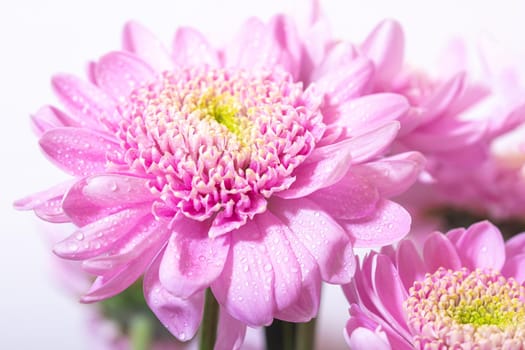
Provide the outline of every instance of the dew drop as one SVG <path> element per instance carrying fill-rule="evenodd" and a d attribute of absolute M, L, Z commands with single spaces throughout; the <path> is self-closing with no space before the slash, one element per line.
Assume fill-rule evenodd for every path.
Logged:
<path fill-rule="evenodd" d="M 78 241 L 82 241 L 84 238 L 84 234 L 81 232 L 80 232 L 76 234 L 75 237 Z"/>
<path fill-rule="evenodd" d="M 268 263 L 269 264 L 267 264 L 264 266 L 264 270 L 268 272 L 272 270 L 273 269 L 272 265 Z"/>

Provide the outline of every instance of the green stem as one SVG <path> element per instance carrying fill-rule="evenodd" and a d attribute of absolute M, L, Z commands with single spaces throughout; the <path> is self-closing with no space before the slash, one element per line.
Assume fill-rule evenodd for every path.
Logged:
<path fill-rule="evenodd" d="M 295 323 L 274 319 L 270 326 L 265 327 L 266 350 L 294 350 L 295 340 L 295 335 L 297 324 Z"/>
<path fill-rule="evenodd" d="M 314 318 L 308 322 L 304 323 L 300 323 L 296 325 L 296 329 L 295 348 L 297 350 L 313 350 L 314 348 L 315 338 L 316 318 Z"/>
<path fill-rule="evenodd" d="M 151 346 L 153 334 L 153 325 L 148 317 L 142 314 L 138 314 L 131 319 L 129 333 L 130 331 L 131 349 L 134 350 L 146 350 L 151 349 Z"/>
<path fill-rule="evenodd" d="M 219 313 L 219 305 L 209 287 L 206 292 L 205 299 L 205 303 L 203 320 L 201 326 L 200 341 L 199 350 L 213 350 L 215 344 L 216 338 L 218 321 Z"/>

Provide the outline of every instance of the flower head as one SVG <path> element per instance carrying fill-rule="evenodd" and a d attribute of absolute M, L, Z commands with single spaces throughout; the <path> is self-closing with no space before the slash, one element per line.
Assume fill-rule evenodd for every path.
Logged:
<path fill-rule="evenodd" d="M 204 291 L 209 287 L 221 306 L 218 342 L 227 349 L 244 336 L 245 326 L 267 325 L 275 318 L 296 322 L 307 321 L 317 314 L 321 281 L 348 284 L 355 270 L 352 247 L 389 244 L 407 233 L 411 219 L 406 211 L 388 198 L 405 190 L 415 179 L 422 166 L 422 157 L 416 152 L 381 158 L 399 130 L 397 119 L 409 108 L 405 98 L 394 94 L 363 95 L 372 70 L 368 59 L 352 59 L 335 66 L 327 65 L 315 77 L 306 75 L 302 62 L 312 62 L 290 19 L 278 15 L 267 24 L 250 18 L 234 41 L 221 51 L 213 48 L 199 31 L 182 27 L 175 35 L 173 55 L 169 55 L 160 42 L 140 25 L 131 22 L 125 27 L 124 51 L 108 53 L 90 66 L 90 82 L 65 74 L 54 76 L 52 86 L 68 112 L 46 106 L 32 117 L 42 150 L 55 164 L 74 176 L 73 180 L 17 202 L 19 209 L 33 209 L 41 218 L 54 222 L 73 222 L 79 230 L 55 246 L 55 253 L 64 258 L 82 261 L 83 269 L 98 277 L 82 300 L 86 302 L 97 301 L 119 293 L 144 274 L 144 292 L 149 306 L 176 337 L 185 341 L 195 334 L 202 315 Z"/>
<path fill-rule="evenodd" d="M 505 244 L 499 231 L 488 222 L 480 222 L 466 229 L 455 229 L 444 235 L 438 232 L 428 235 L 421 248 L 409 240 L 403 240 L 397 248 L 384 248 L 381 253 L 371 253 L 364 258 L 353 283 L 343 288 L 351 304 L 350 313 L 351 317 L 346 328 L 347 340 L 351 346 L 358 346 L 365 335 L 372 336 L 376 342 L 385 348 L 406 349 L 456 348 L 466 349 L 480 347 L 495 349 L 525 348 L 525 285 L 523 243 L 525 235 L 521 234 Z"/>

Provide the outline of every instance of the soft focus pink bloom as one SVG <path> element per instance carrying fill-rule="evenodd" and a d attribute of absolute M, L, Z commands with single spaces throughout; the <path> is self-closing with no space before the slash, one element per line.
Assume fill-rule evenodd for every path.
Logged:
<path fill-rule="evenodd" d="M 377 345 L 376 349 L 430 349 L 439 344 L 447 348 L 470 349 L 485 344 L 481 348 L 523 349 L 525 345 L 525 258 L 525 234 L 521 234 L 505 243 L 498 229 L 486 220 L 475 224 L 466 229 L 454 229 L 445 234 L 435 232 L 428 235 L 421 246 L 410 240 L 402 240 L 397 247 L 384 247 L 380 253 L 371 252 L 363 258 L 362 264 L 358 268 L 353 282 L 343 288 L 350 303 L 350 317 L 345 330 L 348 344 L 354 349 L 369 349 L 369 341 Z M 500 312 L 510 311 L 505 317 L 497 318 Z M 513 320 L 513 324 L 507 324 L 505 320 Z M 485 310 L 493 310 L 486 315 Z M 510 302 L 507 296 L 515 299 Z M 455 300 L 447 304 L 447 300 Z M 463 321 L 458 322 L 460 316 Z"/>
<path fill-rule="evenodd" d="M 418 207 L 451 204 L 488 212 L 498 217 L 523 211 L 523 186 L 521 176 L 496 164 L 491 155 L 495 138 L 523 123 L 525 119 L 525 89 L 515 68 L 494 54 L 494 44 L 483 50 L 473 50 L 457 39 L 444 52 L 439 64 L 432 70 L 419 71 L 408 66 L 404 61 L 404 35 L 400 24 L 390 19 L 379 24 L 359 47 L 359 51 L 374 62 L 375 73 L 370 82 L 371 92 L 395 92 L 404 96 L 410 101 L 411 110 L 401 119 L 401 129 L 396 139 L 395 148 L 402 151 L 420 151 L 427 158 L 426 169 L 427 176 L 420 179 L 427 185 L 409 191 L 408 196 L 417 196 L 417 192 L 424 191 L 428 194 L 414 205 Z M 512 189 L 519 183 L 520 195 L 517 201 Z"/>
<path fill-rule="evenodd" d="M 83 270 L 98 276 L 82 300 L 87 303 L 111 297 L 126 288 L 144 273 L 144 294 L 152 310 L 179 340 L 192 338 L 202 318 L 204 290 L 210 286 L 221 307 L 217 348 L 233 348 L 241 345 L 247 326 L 269 325 L 274 318 L 295 322 L 305 322 L 317 314 L 321 281 L 340 284 L 350 282 L 355 268 L 352 246 L 376 246 L 395 242 L 408 232 L 411 218 L 402 207 L 387 199 L 405 190 L 416 179 L 422 167 L 422 157 L 414 152 L 381 158 L 400 128 L 397 121 L 410 107 L 404 97 L 390 93 L 362 96 L 373 70 L 370 60 L 358 57 L 334 64 L 329 56 L 316 58 L 322 63 L 309 75 L 304 68 L 315 61 L 309 52 L 320 52 L 301 41 L 290 18 L 276 15 L 268 24 L 254 18 L 247 21 L 233 41 L 217 50 L 194 28 L 181 28 L 176 32 L 171 54 L 152 34 L 135 22 L 127 23 L 124 32 L 124 51 L 110 52 L 89 66 L 89 82 L 68 74 L 59 74 L 52 79 L 54 90 L 68 112 L 46 105 L 31 118 L 43 151 L 52 162 L 73 176 L 73 180 L 16 202 L 18 209 L 32 209 L 42 219 L 54 222 L 72 222 L 80 228 L 54 247 L 55 253 L 64 258 L 82 261 Z"/>

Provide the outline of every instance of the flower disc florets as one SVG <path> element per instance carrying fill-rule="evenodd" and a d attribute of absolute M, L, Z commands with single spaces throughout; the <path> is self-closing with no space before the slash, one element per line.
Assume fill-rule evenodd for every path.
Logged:
<path fill-rule="evenodd" d="M 324 128 L 319 111 L 304 96 L 302 84 L 293 82 L 289 73 L 269 70 L 257 72 L 201 67 L 163 73 L 156 82 L 135 90 L 121 107 L 123 117 L 118 134 L 125 149 L 125 160 L 132 171 L 151 178 L 149 185 L 153 192 L 158 192 L 162 201 L 155 204 L 154 209 L 158 212 L 181 212 L 188 217 L 202 221 L 215 217 L 215 224 L 228 221 L 231 229 L 241 226 L 249 218 L 266 210 L 266 199 L 274 193 L 288 188 L 294 182 L 293 171 L 312 151 Z"/>
<path fill-rule="evenodd" d="M 491 270 L 483 271 L 479 269 L 471 272 L 466 269 L 458 271 L 452 271 L 441 268 L 433 274 L 427 274 L 423 282 L 415 282 L 405 303 L 408 324 L 414 334 L 414 344 L 417 349 L 525 349 L 525 288 L 512 278 L 507 279 L 497 272 Z"/>

